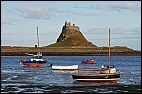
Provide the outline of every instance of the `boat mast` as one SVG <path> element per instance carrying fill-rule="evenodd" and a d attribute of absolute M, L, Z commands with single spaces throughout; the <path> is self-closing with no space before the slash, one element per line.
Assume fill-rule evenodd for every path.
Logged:
<path fill-rule="evenodd" d="M 110 29 L 109 27 L 108 39 L 108 51 L 109 49 L 108 56 L 108 60 L 109 70 L 109 74 L 110 72 Z"/>
<path fill-rule="evenodd" d="M 39 41 L 38 30 L 38 25 L 37 28 L 37 33 L 38 45 L 38 56 L 40 54 L 39 51 Z"/>

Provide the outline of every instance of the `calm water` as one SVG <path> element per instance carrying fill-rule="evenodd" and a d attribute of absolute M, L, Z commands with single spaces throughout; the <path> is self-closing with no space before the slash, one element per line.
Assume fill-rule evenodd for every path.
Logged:
<path fill-rule="evenodd" d="M 80 68 L 86 68 L 91 67 L 89 68 L 101 67 L 102 64 L 106 64 L 108 60 L 107 61 L 108 57 L 106 56 L 44 56 L 44 57 L 48 62 L 44 67 L 36 68 L 22 67 L 20 60 L 23 58 L 31 58 L 28 56 L 1 56 L 1 93 L 11 92 L 22 93 L 43 93 L 72 93 L 76 92 L 97 93 L 122 93 L 126 92 L 135 93 L 135 92 L 140 93 L 141 91 L 141 56 L 111 56 L 111 64 L 115 65 L 115 66 L 118 70 L 118 71 L 122 72 L 120 79 L 116 84 L 108 83 L 95 83 L 77 82 L 72 79 L 72 73 L 75 73 L 80 71 L 71 71 L 73 72 L 67 71 L 54 71 L 49 67 L 47 67 L 51 64 L 63 65 L 67 65 L 78 64 Z M 85 59 L 95 59 L 96 63 L 97 64 L 81 64 L 81 61 Z"/>

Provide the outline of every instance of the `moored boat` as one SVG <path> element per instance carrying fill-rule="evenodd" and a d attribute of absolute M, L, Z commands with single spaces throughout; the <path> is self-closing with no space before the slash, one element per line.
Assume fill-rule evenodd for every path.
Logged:
<path fill-rule="evenodd" d="M 37 28 L 38 49 L 37 49 L 38 51 L 36 55 L 33 54 L 28 54 L 28 55 L 31 55 L 33 57 L 30 60 L 24 59 L 21 60 L 22 64 L 25 67 L 29 66 L 29 67 L 41 67 L 44 66 L 48 62 L 45 59 L 42 58 L 42 53 L 40 53 L 40 51 L 39 51 L 39 37 L 38 37 L 38 27 Z M 27 54 L 27 53 L 26 53 Z"/>
<path fill-rule="evenodd" d="M 80 62 L 83 64 L 95 64 L 95 60 L 84 60 Z"/>
<path fill-rule="evenodd" d="M 57 65 L 51 65 L 51 69 L 54 70 L 77 70 L 79 66 L 77 65 L 65 65 L 67 66 L 63 65 L 65 66 Z"/>
<path fill-rule="evenodd" d="M 97 74 L 89 73 L 91 74 L 87 73 L 86 74 L 84 73 L 82 74 L 74 74 L 72 75 L 73 79 L 77 81 L 90 82 L 109 82 L 116 83 L 120 78 L 119 79 L 120 75 L 120 74 L 117 73 L 113 74 Z"/>
<path fill-rule="evenodd" d="M 28 67 L 26 66 L 33 67 L 40 67 L 44 66 L 45 63 L 46 65 L 47 61 L 42 58 L 42 56 L 37 57 L 39 56 L 33 56 L 30 60 L 24 59 L 21 60 L 22 63 L 24 67 Z"/>
<path fill-rule="evenodd" d="M 109 43 L 107 44 L 109 44 L 109 48 L 108 59 L 108 66 L 107 67 L 103 66 L 102 65 L 102 70 L 98 73 L 82 73 L 72 74 L 72 78 L 77 81 L 90 82 L 111 82 L 116 83 L 120 78 L 120 73 L 117 72 L 115 67 L 110 65 L 110 27 L 109 30 L 109 36 L 108 34 L 109 39 L 108 37 L 109 41 L 108 39 Z"/>

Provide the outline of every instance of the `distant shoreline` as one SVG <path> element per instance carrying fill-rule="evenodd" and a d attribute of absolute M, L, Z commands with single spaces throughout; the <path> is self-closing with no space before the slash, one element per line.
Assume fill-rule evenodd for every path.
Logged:
<path fill-rule="evenodd" d="M 79 47 L 81 48 L 75 47 L 77 48 L 73 47 L 72 48 L 66 47 L 40 47 L 39 49 L 41 53 L 45 56 L 107 56 L 108 54 L 108 49 L 107 47 L 103 47 L 89 48 L 81 47 L 83 48 Z M 1 56 L 25 56 L 27 52 L 28 53 L 35 54 L 38 52 L 38 48 L 34 47 L 19 47 L 13 46 L 15 47 L 7 46 L 1 46 Z M 141 56 L 141 51 L 133 50 L 126 47 L 112 47 L 111 50 L 111 55 L 116 56 Z"/>
<path fill-rule="evenodd" d="M 95 54 L 91 53 L 87 53 L 83 52 L 82 53 L 76 52 L 78 53 L 74 52 L 50 52 L 52 53 L 48 52 L 43 52 L 41 53 L 45 56 L 107 56 L 107 54 L 97 54 L 93 53 Z M 22 52 L 1 52 L 1 56 L 27 56 Z M 139 53 L 112 53 L 111 56 L 141 56 L 141 54 Z"/>

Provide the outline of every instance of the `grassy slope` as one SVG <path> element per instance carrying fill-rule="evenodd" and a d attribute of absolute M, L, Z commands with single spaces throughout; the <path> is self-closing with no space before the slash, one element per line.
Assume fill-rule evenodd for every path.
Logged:
<path fill-rule="evenodd" d="M 54 44 L 52 44 L 46 47 L 95 47 L 97 46 L 91 43 L 86 40 L 85 41 L 82 37 L 74 36 L 70 36 L 69 38 L 63 41 L 58 42 Z"/>

